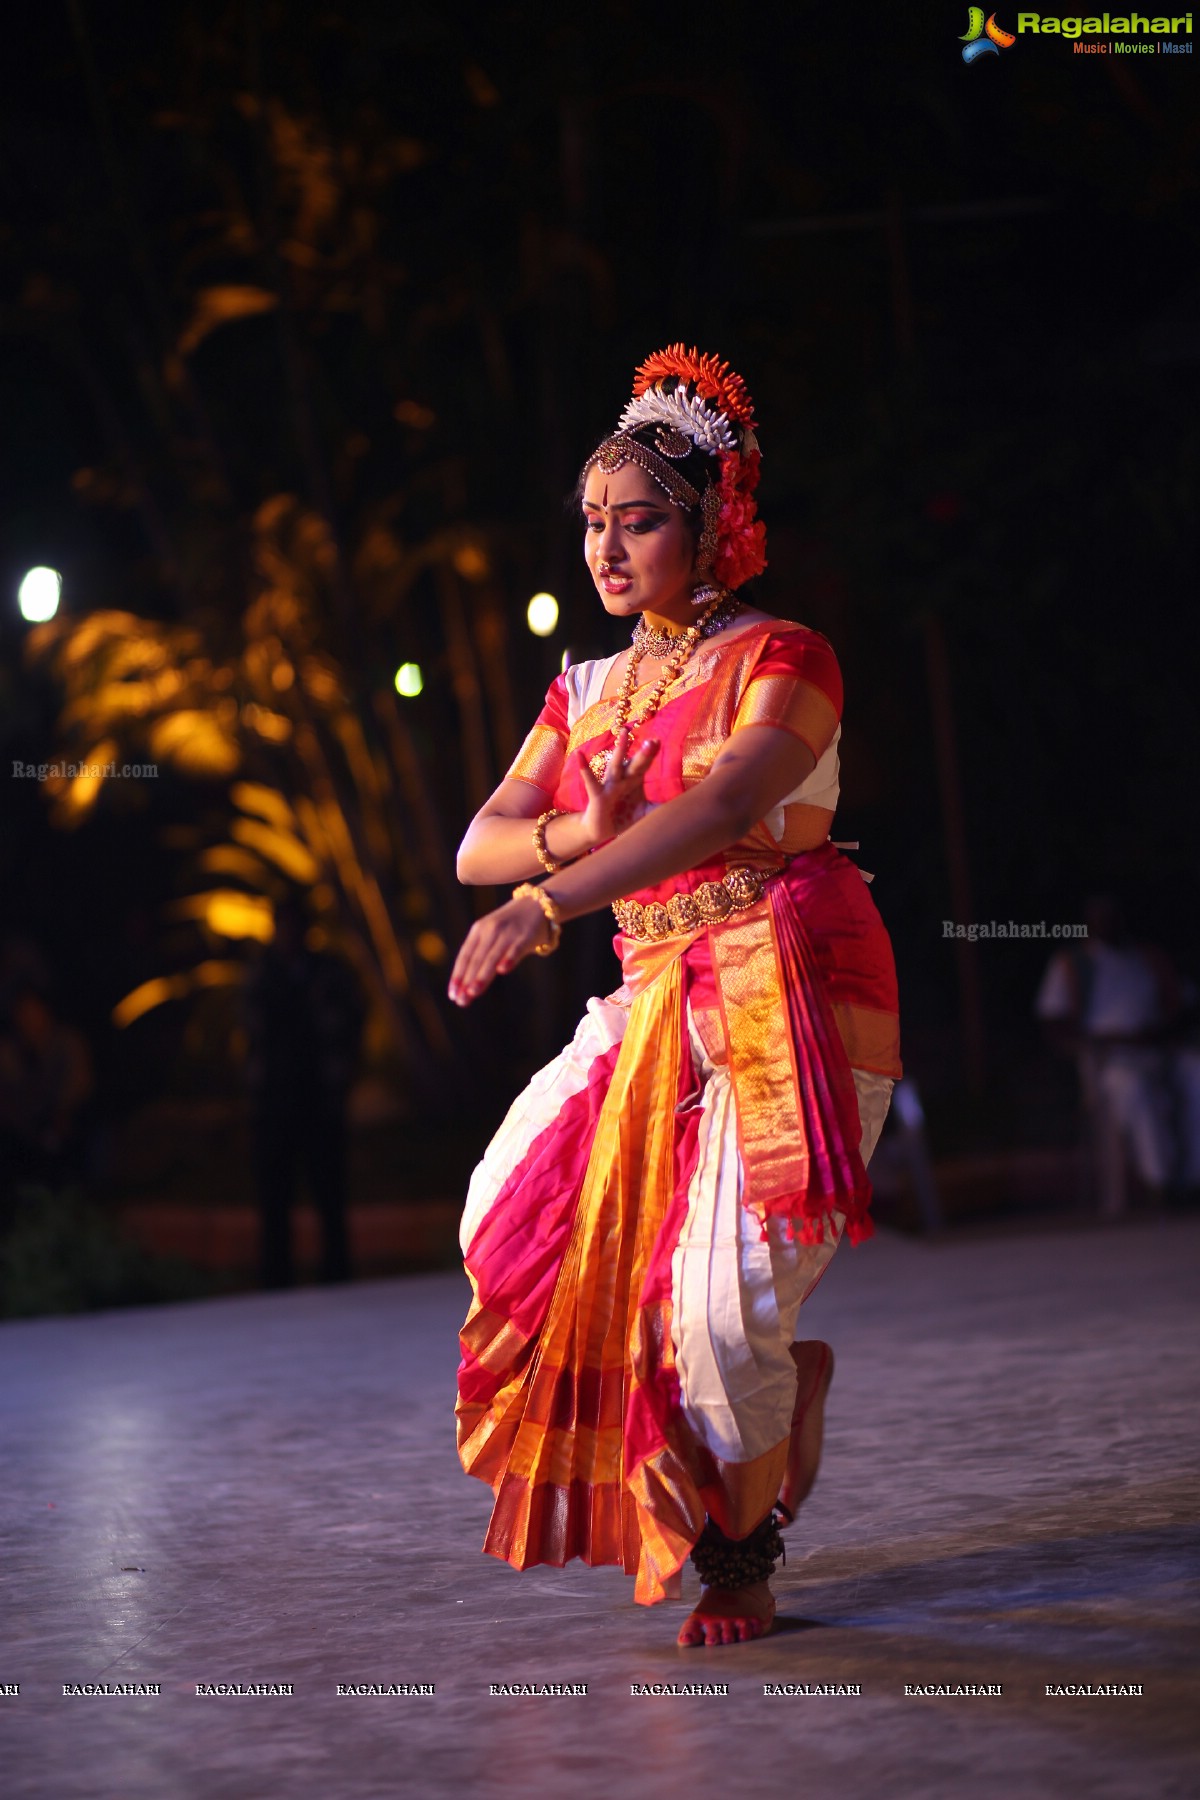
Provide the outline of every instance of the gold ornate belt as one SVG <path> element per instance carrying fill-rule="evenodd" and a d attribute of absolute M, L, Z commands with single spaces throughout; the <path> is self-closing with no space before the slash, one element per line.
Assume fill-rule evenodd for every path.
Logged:
<path fill-rule="evenodd" d="M 622 933 L 630 938 L 659 940 L 677 933 L 691 932 L 703 925 L 720 923 L 732 914 L 749 908 L 761 899 L 775 871 L 739 866 L 729 870 L 720 881 L 705 881 L 691 891 L 672 895 L 665 903 L 655 902 L 645 904 L 632 900 L 620 900 L 613 903 L 612 909 Z"/>

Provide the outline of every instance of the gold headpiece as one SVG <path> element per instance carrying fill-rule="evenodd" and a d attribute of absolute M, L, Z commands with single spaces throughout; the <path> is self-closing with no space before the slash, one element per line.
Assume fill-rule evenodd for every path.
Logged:
<path fill-rule="evenodd" d="M 699 492 L 668 459 L 680 460 L 690 454 L 693 447 L 690 440 L 672 428 L 662 427 L 656 435 L 657 450 L 639 441 L 630 430 L 621 430 L 602 443 L 584 465 L 584 473 L 595 464 L 605 473 L 612 473 L 628 463 L 638 466 L 656 483 L 674 504 L 687 511 L 699 505 L 701 497 Z"/>

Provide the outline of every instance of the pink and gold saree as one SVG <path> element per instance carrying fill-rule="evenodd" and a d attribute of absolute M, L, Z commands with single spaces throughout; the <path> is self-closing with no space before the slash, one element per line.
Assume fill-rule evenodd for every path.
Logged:
<path fill-rule="evenodd" d="M 520 1568 L 572 1559 L 619 1564 L 636 1577 L 635 1598 L 649 1604 L 669 1595 L 719 1487 L 736 1536 L 750 1531 L 775 1500 L 796 1385 L 790 1354 L 797 1314 L 845 1231 L 853 1243 L 871 1234 L 866 1161 L 879 1134 L 899 1065 L 896 984 L 889 940 L 859 870 L 828 841 L 837 792 L 842 680 L 830 645 L 809 628 L 771 620 L 702 643 L 654 718 L 661 749 L 647 775 L 647 798 L 663 803 L 702 779 L 731 733 L 753 724 L 779 726 L 806 741 L 817 760 L 815 771 L 741 842 L 687 873 L 628 897 L 616 943 L 624 980 L 614 995 L 591 1001 L 573 1041 L 515 1101 L 472 1179 L 461 1236 L 474 1298 L 462 1335 L 457 1437 L 464 1469 L 492 1484 L 496 1500 L 484 1548 Z M 615 698 L 600 697 L 609 663 L 579 664 L 557 680 L 510 774 L 537 786 L 559 810 L 580 810 L 584 797 L 576 751 L 589 757 L 611 746 Z"/>

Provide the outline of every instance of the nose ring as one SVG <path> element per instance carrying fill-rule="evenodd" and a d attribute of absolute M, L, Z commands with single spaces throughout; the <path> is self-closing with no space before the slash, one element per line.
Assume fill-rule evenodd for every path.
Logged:
<path fill-rule="evenodd" d="M 611 564 L 605 561 L 598 560 L 597 565 L 597 571 L 602 574 L 611 573 Z"/>

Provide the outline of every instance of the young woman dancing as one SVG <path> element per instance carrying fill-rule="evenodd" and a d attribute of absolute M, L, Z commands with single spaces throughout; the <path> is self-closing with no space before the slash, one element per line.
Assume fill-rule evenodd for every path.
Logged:
<path fill-rule="evenodd" d="M 472 822 L 458 855 L 464 883 L 518 883 L 512 899 L 474 925 L 455 962 L 449 994 L 464 1006 L 527 955 L 553 952 L 565 922 L 612 905 L 623 980 L 615 994 L 592 1000 L 571 1044 L 519 1095 L 473 1176 L 461 1237 L 474 1298 L 462 1335 L 457 1432 L 463 1468 L 493 1485 L 495 1504 L 484 1548 L 520 1568 L 570 1559 L 623 1565 L 642 1604 L 678 1596 L 681 1565 L 691 1555 L 703 1589 L 677 1640 L 683 1645 L 724 1644 L 762 1636 L 775 1617 L 769 1579 L 787 1526 L 815 1480 L 833 1358 L 827 1344 L 797 1340 L 798 1313 L 845 1233 L 853 1242 L 870 1235 L 866 1169 L 900 1072 L 896 988 L 890 942 L 860 872 L 828 837 L 837 801 L 842 681 L 831 645 L 816 631 L 744 605 L 736 590 L 765 566 L 763 527 L 754 514 L 759 455 L 749 394 L 727 365 L 676 344 L 643 363 L 617 429 L 587 460 L 579 486 L 586 561 L 606 612 L 636 622 L 630 649 L 560 675 L 509 774 Z"/>

